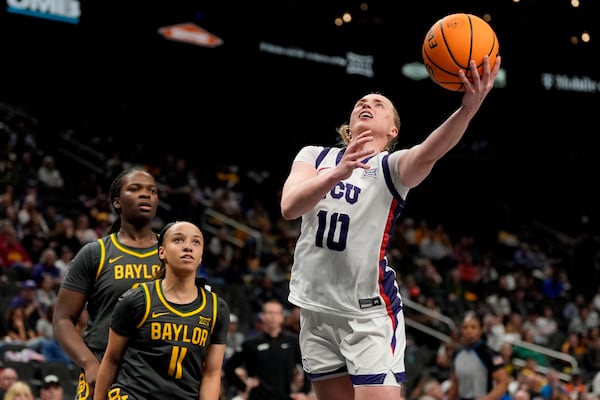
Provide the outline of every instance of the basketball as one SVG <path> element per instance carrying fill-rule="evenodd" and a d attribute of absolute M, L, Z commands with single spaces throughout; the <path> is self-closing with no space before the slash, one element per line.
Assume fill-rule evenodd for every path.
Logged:
<path fill-rule="evenodd" d="M 465 90 L 464 86 L 459 77 L 458 70 L 462 69 L 470 79 L 472 75 L 469 66 L 470 60 L 476 60 L 479 74 L 483 74 L 483 57 L 488 54 L 490 61 L 490 69 L 494 64 L 499 51 L 499 43 L 494 30 L 485 20 L 472 14 L 458 13 L 445 16 L 432 25 L 425 37 L 422 48 L 422 54 L 425 66 L 430 77 L 437 84 L 448 90 L 461 92 Z"/>

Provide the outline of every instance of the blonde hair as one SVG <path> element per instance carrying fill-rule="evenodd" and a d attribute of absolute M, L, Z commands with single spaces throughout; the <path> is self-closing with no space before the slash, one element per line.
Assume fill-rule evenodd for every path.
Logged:
<path fill-rule="evenodd" d="M 29 400 L 34 400 L 33 392 L 29 384 L 23 381 L 16 381 L 8 388 L 4 396 L 3 400 L 14 400 L 18 394 L 25 394 Z"/>
<path fill-rule="evenodd" d="M 351 139 L 351 136 L 349 123 L 345 122 L 336 129 L 339 136 L 338 140 L 339 144 L 344 146 L 348 145 Z M 389 98 L 388 99 L 392 105 L 393 116 L 394 120 L 394 124 L 399 132 L 401 123 L 399 114 L 395 106 Z M 398 139 L 398 134 L 386 144 L 384 150 L 390 152 L 394 150 Z M 378 94 L 387 98 L 386 96 L 379 92 L 372 92 L 369 94 Z"/>

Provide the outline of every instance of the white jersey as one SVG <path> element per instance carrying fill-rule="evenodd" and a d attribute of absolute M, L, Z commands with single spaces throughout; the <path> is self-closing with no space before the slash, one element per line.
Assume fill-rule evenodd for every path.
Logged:
<path fill-rule="evenodd" d="M 343 316 L 359 318 L 367 316 L 396 314 L 402 305 L 394 270 L 388 265 L 386 256 L 394 223 L 401 212 L 409 189 L 401 184 L 396 165 L 401 152 L 381 152 L 368 160 L 370 169 L 356 169 L 351 176 L 335 185 L 326 196 L 317 203 L 315 207 L 302 216 L 301 229 L 296 245 L 290 283 L 289 301 L 297 306 L 310 310 Z M 314 165 L 318 173 L 334 167 L 340 160 L 346 148 L 327 148 L 319 146 L 305 146 L 297 155 L 294 162 L 301 161 Z"/>

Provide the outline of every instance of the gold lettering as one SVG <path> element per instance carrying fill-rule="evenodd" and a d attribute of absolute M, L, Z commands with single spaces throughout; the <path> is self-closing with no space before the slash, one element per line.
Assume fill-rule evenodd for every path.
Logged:
<path fill-rule="evenodd" d="M 200 336 L 199 339 L 195 340 L 195 343 L 202 347 L 206 347 L 207 345 L 207 340 L 209 335 L 209 331 L 206 329 L 202 329 L 198 328 L 200 329 L 195 330 L 199 335 Z"/>
<path fill-rule="evenodd" d="M 181 341 L 181 334 L 183 327 L 183 325 L 173 325 L 172 329 L 175 335 L 174 336 L 173 340 Z"/>
<path fill-rule="evenodd" d="M 188 330 L 189 326 L 186 325 L 184 328 L 184 334 L 182 338 L 182 341 L 186 343 L 190 343 L 192 342 L 192 338 L 190 338 Z M 192 333 L 193 335 L 193 332 Z"/>
<path fill-rule="evenodd" d="M 162 339 L 165 340 L 175 340 L 173 336 L 173 324 L 169 323 L 167 323 L 163 325 L 163 330 Z"/>
<path fill-rule="evenodd" d="M 161 337 L 161 324 L 157 322 L 153 322 L 150 327 L 151 337 L 152 340 L 159 340 Z"/>
<path fill-rule="evenodd" d="M 207 346 L 210 330 L 198 326 L 191 329 L 188 325 L 183 324 L 152 322 L 150 325 L 150 334 L 152 340 L 160 340 L 194 344 L 203 347 Z"/>
<path fill-rule="evenodd" d="M 136 276 L 132 266 L 130 265 L 126 265 L 125 268 L 125 278 L 130 279 L 134 279 L 138 277 Z"/>
<path fill-rule="evenodd" d="M 133 279 L 148 280 L 153 277 L 153 273 L 159 269 L 161 265 L 135 264 L 117 264 L 113 266 L 114 276 L 115 280 L 128 279 Z"/>

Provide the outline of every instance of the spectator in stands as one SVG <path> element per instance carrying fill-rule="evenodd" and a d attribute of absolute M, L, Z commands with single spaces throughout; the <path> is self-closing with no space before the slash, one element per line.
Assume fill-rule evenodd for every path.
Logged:
<path fill-rule="evenodd" d="M 594 309 L 599 313 L 600 313 L 600 286 L 598 286 L 598 287 L 592 298 L 591 303 Z"/>
<path fill-rule="evenodd" d="M 441 384 L 439 380 L 434 377 L 430 376 L 424 376 L 418 383 L 408 396 L 408 400 L 445 400 L 445 395 Z"/>
<path fill-rule="evenodd" d="M 574 332 L 570 332 L 564 341 L 561 345 L 559 350 L 563 353 L 571 356 L 575 358 L 579 363 L 586 352 L 587 348 L 585 343 L 581 334 Z"/>
<path fill-rule="evenodd" d="M 586 304 L 586 298 L 584 294 L 579 292 L 567 292 L 567 296 L 563 305 L 561 313 L 562 320 L 566 322 L 567 325 L 573 318 L 579 314 L 579 309 Z"/>
<path fill-rule="evenodd" d="M 555 369 L 551 368 L 546 373 L 546 382 L 540 390 L 540 394 L 543 400 L 570 400 L 570 397 L 565 389 L 563 384 L 560 380 L 559 376 L 559 372 Z"/>
<path fill-rule="evenodd" d="M 32 261 L 32 265 L 38 262 L 44 250 L 49 247 L 49 236 L 40 230 L 38 225 L 31 221 L 24 231 L 23 229 L 21 242 L 23 246 L 27 251 Z M 31 270 L 26 278 L 27 279 L 31 278 L 31 272 Z"/>
<path fill-rule="evenodd" d="M 561 270 L 557 266 L 549 265 L 544 270 L 545 274 L 541 286 L 541 290 L 544 297 L 553 308 L 557 309 L 561 299 L 565 297 L 567 289 L 565 283 L 562 278 Z"/>
<path fill-rule="evenodd" d="M 513 352 L 513 347 L 512 343 L 504 341 L 501 345 L 499 351 L 500 355 L 501 355 L 505 362 L 505 369 L 511 381 L 516 379 L 518 371 L 517 367 L 514 363 Z"/>
<path fill-rule="evenodd" d="M 249 206 L 245 212 L 245 220 L 250 227 L 259 231 L 263 231 L 263 227 L 267 225 L 267 231 L 271 229 L 272 224 L 272 220 L 269 211 L 265 207 L 262 201 L 258 199 L 252 199 Z"/>
<path fill-rule="evenodd" d="M 480 282 L 481 278 L 479 267 L 472 255 L 470 251 L 463 251 L 463 252 L 456 266 L 459 272 L 461 285 L 466 292 L 467 298 L 469 300 L 478 299 L 478 293 L 481 286 Z"/>
<path fill-rule="evenodd" d="M 500 286 L 500 281 L 499 283 L 500 275 L 497 266 L 497 258 L 492 252 L 486 252 L 481 255 L 479 268 L 480 276 L 480 282 L 484 286 L 481 290 L 485 295 L 488 291 Z"/>
<path fill-rule="evenodd" d="M 592 381 L 597 371 L 600 371 L 600 337 L 596 336 L 588 345 L 583 355 L 580 359 L 581 363 L 581 367 L 583 370 L 584 377 L 584 381 L 588 382 Z"/>
<path fill-rule="evenodd" d="M 36 294 L 35 295 L 37 300 L 41 305 L 43 310 L 47 312 L 49 308 L 54 306 L 57 296 L 57 290 L 58 286 L 55 281 L 51 276 L 47 274 L 43 274 L 36 290 Z"/>
<path fill-rule="evenodd" d="M 446 334 L 450 333 L 448 326 L 437 316 L 443 314 L 435 298 L 431 296 L 422 296 L 421 305 L 425 307 L 428 312 L 418 312 L 411 317 L 415 321 L 421 323 L 433 330 Z M 431 337 L 425 336 L 421 342 L 424 345 L 430 344 L 429 348 L 433 348 L 437 345 L 438 341 L 435 337 Z"/>
<path fill-rule="evenodd" d="M 423 295 L 422 291 L 416 279 L 414 274 L 406 274 L 403 278 L 400 287 L 401 292 L 403 297 L 419 303 L 420 303 Z"/>
<path fill-rule="evenodd" d="M 6 319 L 7 337 L 12 342 L 13 342 L 25 345 L 30 340 L 36 338 L 35 326 L 30 324 L 25 315 L 24 308 L 21 306 L 13 306 L 8 309 L 7 317 Z"/>
<path fill-rule="evenodd" d="M 177 220 L 188 220 L 191 216 L 190 212 L 191 208 L 191 194 L 194 185 L 192 181 L 192 175 L 187 162 L 186 158 L 178 157 L 173 160 L 173 165 L 168 169 L 164 178 L 164 189 L 166 196 L 166 200 L 171 207 L 170 214 L 170 219 Z"/>
<path fill-rule="evenodd" d="M 29 148 L 18 155 L 19 159 L 15 164 L 15 180 L 16 190 L 20 193 L 26 192 L 26 194 L 36 193 L 34 197 L 37 197 L 37 168 L 34 162 L 33 151 Z M 32 192 L 31 189 L 35 189 Z"/>
<path fill-rule="evenodd" d="M 39 259 L 32 267 L 31 274 L 31 278 L 38 284 L 41 282 L 44 275 L 50 277 L 54 285 L 57 287 L 61 284 L 61 271 L 56 264 L 58 256 L 54 248 L 48 247 L 43 250 Z"/>
<path fill-rule="evenodd" d="M 541 333 L 539 332 L 539 328 L 537 322 L 540 315 L 540 311 L 541 305 L 536 305 L 531 308 L 524 318 L 521 329 L 529 332 L 532 338 L 532 342 L 536 344 L 543 345 L 544 343 L 542 342 L 543 338 Z"/>
<path fill-rule="evenodd" d="M 58 224 L 59 220 L 63 218 L 62 212 L 63 206 L 59 212 L 59 206 L 55 205 L 47 204 L 42 211 L 41 215 L 44 221 L 48 231 L 47 232 L 48 236 L 50 237 L 56 228 L 57 223 Z"/>
<path fill-rule="evenodd" d="M 576 333 L 582 336 L 586 336 L 589 330 L 598 325 L 600 321 L 600 317 L 591 304 L 587 302 L 579 306 L 579 312 L 572 318 L 568 324 L 567 331 L 570 333 Z"/>
<path fill-rule="evenodd" d="M 233 259 L 235 251 L 233 245 L 227 240 L 231 233 L 229 229 L 225 224 L 217 228 L 216 233 L 211 236 L 207 243 L 206 260 L 205 262 L 209 265 L 216 267 L 219 258 L 224 258 L 223 262 L 227 264 L 231 263 Z"/>
<path fill-rule="evenodd" d="M 2 182 L 3 173 L 5 173 L 5 170 L 2 170 L 3 163 L 0 162 L 0 219 L 3 220 L 7 219 L 13 221 L 18 221 L 18 212 L 19 204 L 15 190 L 14 185 L 10 181 L 5 183 Z M 6 168 L 6 160 L 4 165 Z"/>
<path fill-rule="evenodd" d="M 300 330 L 300 314 L 301 308 L 295 305 L 291 305 L 288 311 L 284 322 L 283 329 L 291 332 L 299 336 Z"/>
<path fill-rule="evenodd" d="M 224 364 L 228 361 L 231 356 L 242 350 L 242 345 L 245 340 L 245 334 L 239 330 L 239 317 L 235 314 L 231 313 L 230 316 L 229 329 L 227 334 L 227 338 L 224 359 Z M 239 390 L 232 385 L 228 385 L 224 379 L 223 384 L 223 389 L 225 393 L 226 399 L 230 399 L 239 394 Z"/>
<path fill-rule="evenodd" d="M 64 217 L 57 225 L 51 236 L 55 249 L 59 249 L 65 246 L 69 247 L 74 253 L 78 252 L 82 245 L 75 233 L 75 224 L 72 218 L 68 217 Z"/>
<path fill-rule="evenodd" d="M 571 371 L 571 379 L 564 384 L 563 387 L 570 399 L 575 400 L 585 400 L 585 396 L 587 392 L 587 386 L 583 380 L 582 371 L 578 369 L 574 369 L 576 370 Z"/>
<path fill-rule="evenodd" d="M 406 230 L 410 227 L 405 220 L 398 220 L 393 227 L 393 231 L 390 237 L 388 258 L 391 265 L 394 265 L 398 271 L 413 271 L 416 269 L 415 262 L 415 257 L 412 256 L 419 251 L 409 245 L 408 237 L 412 235 Z M 413 220 L 409 218 L 409 222 Z"/>
<path fill-rule="evenodd" d="M 442 299 L 445 293 L 443 289 L 443 278 L 435 264 L 427 256 L 414 261 L 417 268 L 414 274 L 416 280 L 423 293 L 427 296 L 435 297 L 434 298 L 437 303 Z"/>
<path fill-rule="evenodd" d="M 537 327 L 538 337 L 538 343 L 544 346 L 554 348 L 559 344 L 556 343 L 556 337 L 560 334 L 558 324 L 554 314 L 554 308 L 549 303 L 545 303 L 540 306 L 542 312 L 536 317 L 535 323 Z"/>
<path fill-rule="evenodd" d="M 82 245 L 92 242 L 98 239 L 99 237 L 97 233 L 91 225 L 89 216 L 85 213 L 80 213 L 77 217 L 75 226 L 74 233 L 77 238 Z"/>
<path fill-rule="evenodd" d="M 65 365 L 72 366 L 74 365 L 70 358 L 69 358 L 56 339 L 54 335 L 54 331 L 52 325 L 52 321 L 54 309 L 54 305 L 48 309 L 47 318 L 41 318 L 37 323 L 36 327 L 35 327 L 38 338 L 36 350 L 40 352 L 44 357 L 46 361 L 51 362 L 55 361 L 64 363 Z"/>
<path fill-rule="evenodd" d="M 35 400 L 31 386 L 27 382 L 23 381 L 16 381 L 8 388 L 2 400 Z"/>
<path fill-rule="evenodd" d="M 19 380 L 19 376 L 17 371 L 13 368 L 9 367 L 4 367 L 0 372 L 0 399 L 4 399 L 4 396 L 10 386 L 15 382 Z"/>
<path fill-rule="evenodd" d="M 39 318 L 45 317 L 46 313 L 44 306 L 37 298 L 37 292 L 38 286 L 33 280 L 29 279 L 24 282 L 20 283 L 20 288 L 19 293 L 11 298 L 8 304 L 9 307 L 23 307 L 24 317 L 28 322 L 29 326 L 34 328 Z"/>
<path fill-rule="evenodd" d="M 19 210 L 17 215 L 18 219 L 18 230 L 22 232 L 21 237 L 27 233 L 31 233 L 35 234 L 38 232 L 43 235 L 48 234 L 49 229 L 44 216 L 34 198 L 26 197 L 23 204 Z M 33 232 L 34 228 L 38 228 L 37 232 Z"/>
<path fill-rule="evenodd" d="M 63 189 L 64 185 L 64 180 L 61 171 L 57 168 L 55 160 L 51 155 L 46 155 L 42 160 L 41 164 L 37 171 L 37 181 L 41 184 L 41 188 L 57 194 L 55 191 Z"/>
<path fill-rule="evenodd" d="M 440 344 L 434 357 L 434 364 L 430 369 L 430 374 L 440 382 L 446 382 L 450 383 L 450 379 L 452 367 L 452 361 L 456 351 L 460 346 L 458 329 L 453 329 L 450 335 L 451 340 Z"/>
<path fill-rule="evenodd" d="M 511 293 L 510 291 L 510 298 L 511 314 L 519 314 L 522 320 L 526 317 L 529 312 L 530 304 L 530 300 L 527 293 L 527 287 L 520 286 L 515 288 Z M 516 274 L 513 274 L 516 282 L 517 279 Z M 521 320 L 519 327 L 523 322 Z"/>
<path fill-rule="evenodd" d="M 67 245 L 62 245 L 59 250 L 59 257 L 55 263 L 56 267 L 60 270 L 60 276 L 61 282 L 66 274 L 72 259 L 73 259 L 74 253 L 71 247 Z"/>
<path fill-rule="evenodd" d="M 591 383 L 590 391 L 596 398 L 600 398 L 600 371 L 596 372 Z"/>
<path fill-rule="evenodd" d="M 484 333 L 487 339 L 487 343 L 490 347 L 496 351 L 500 351 L 502 345 L 505 340 L 505 336 L 506 332 L 502 316 L 496 314 L 496 313 L 492 311 L 485 314 L 483 318 L 484 320 Z"/>
<path fill-rule="evenodd" d="M 530 392 L 524 389 L 517 389 L 513 397 L 513 400 L 529 400 L 531 399 L 531 395 Z"/>
<path fill-rule="evenodd" d="M 275 286 L 271 278 L 265 275 L 264 272 L 256 272 L 254 280 L 255 284 L 253 285 L 254 289 L 252 295 L 251 307 L 255 313 L 259 313 L 263 308 L 264 304 L 271 300 L 276 300 L 282 304 L 283 304 L 286 309 L 289 305 L 287 298 L 287 288 Z"/>
<path fill-rule="evenodd" d="M 245 173 L 240 178 L 240 190 L 255 197 L 249 201 L 259 200 L 255 205 L 262 204 L 268 200 L 268 196 L 272 175 L 271 168 L 263 164 L 261 164 L 258 158 L 252 158 L 248 160 L 249 164 L 247 165 L 242 165 L 242 169 Z"/>
<path fill-rule="evenodd" d="M 45 375 L 42 380 L 42 384 L 39 391 L 39 400 L 63 400 L 64 390 L 59 378 L 55 374 Z"/>
<path fill-rule="evenodd" d="M 425 219 L 421 219 L 413 230 L 414 240 L 414 245 L 416 250 L 418 250 L 421 243 L 424 239 L 424 238 L 428 236 L 430 232 L 430 227 L 428 221 Z"/>
<path fill-rule="evenodd" d="M 276 251 L 275 259 L 268 263 L 265 269 L 265 273 L 266 277 L 270 278 L 274 285 L 276 287 L 286 291 L 291 271 L 292 263 L 292 255 L 288 249 L 279 247 Z"/>
<path fill-rule="evenodd" d="M 231 357 L 234 354 L 242 349 L 242 345 L 245 339 L 244 333 L 239 330 L 239 317 L 235 314 L 231 313 L 230 316 L 229 329 L 227 334 L 227 338 L 225 354 L 225 361 Z"/>
<path fill-rule="evenodd" d="M 13 270 L 11 272 L 5 271 L 7 275 L 15 276 L 17 281 L 23 281 L 31 277 L 31 269 L 33 265 L 33 262 L 29 253 L 21 242 L 16 229 L 10 222 L 4 222 L 2 228 L 2 237 L 0 237 L 0 264 L 1 268 Z"/>
<path fill-rule="evenodd" d="M 508 287 L 510 279 L 507 275 L 503 275 L 498 278 L 497 285 L 493 285 L 488 288 L 486 298 L 485 296 L 485 301 L 495 314 L 503 318 L 508 317 L 511 312 L 511 302 L 508 293 L 511 291 Z"/>
<path fill-rule="evenodd" d="M 237 221 L 241 221 L 243 217 L 243 211 L 240 203 L 239 194 L 232 189 L 227 187 L 218 187 L 213 194 L 213 208 L 217 211 Z"/>
<path fill-rule="evenodd" d="M 518 371 L 516 379 L 519 385 L 519 389 L 523 389 L 528 391 L 532 397 L 541 396 L 541 390 L 547 383 L 547 379 L 539 370 L 539 365 L 536 358 L 531 357 L 525 359 L 525 365 Z"/>
<path fill-rule="evenodd" d="M 522 268 L 524 270 L 543 270 L 547 263 L 547 257 L 537 244 L 526 241 L 521 241 L 518 246 L 513 255 L 513 260 L 518 268 Z"/>
<path fill-rule="evenodd" d="M 453 267 L 447 271 L 444 281 L 444 285 L 445 299 L 439 303 L 446 305 L 445 306 L 445 310 L 447 314 L 454 315 L 463 315 L 467 306 L 466 299 L 466 291 L 462 284 L 460 273 L 457 267 Z"/>
<path fill-rule="evenodd" d="M 504 341 L 508 341 L 512 342 L 517 341 L 522 339 L 523 333 L 522 326 L 524 317 L 521 313 L 517 312 L 512 312 L 509 316 L 505 318 L 505 326 Z"/>
<path fill-rule="evenodd" d="M 111 218 L 112 214 L 103 211 L 95 214 L 96 223 L 94 228 L 98 236 L 101 237 L 105 236 L 109 234 L 113 223 L 114 223 L 114 219 Z"/>
<path fill-rule="evenodd" d="M 78 196 L 79 204 L 87 211 L 104 201 L 106 195 L 103 191 L 102 181 L 100 176 L 94 172 L 89 172 L 79 181 Z M 106 170 L 106 176 L 111 178 L 118 175 L 119 172 L 123 170 L 124 164 L 122 163 L 118 165 L 118 172 L 115 167 L 116 173 L 109 169 Z"/>
<path fill-rule="evenodd" d="M 419 251 L 421 255 L 431 260 L 436 264 L 441 266 L 447 264 L 453 253 L 453 244 L 442 223 L 437 223 L 433 229 L 426 231 L 425 235 L 420 242 L 419 247 Z"/>

